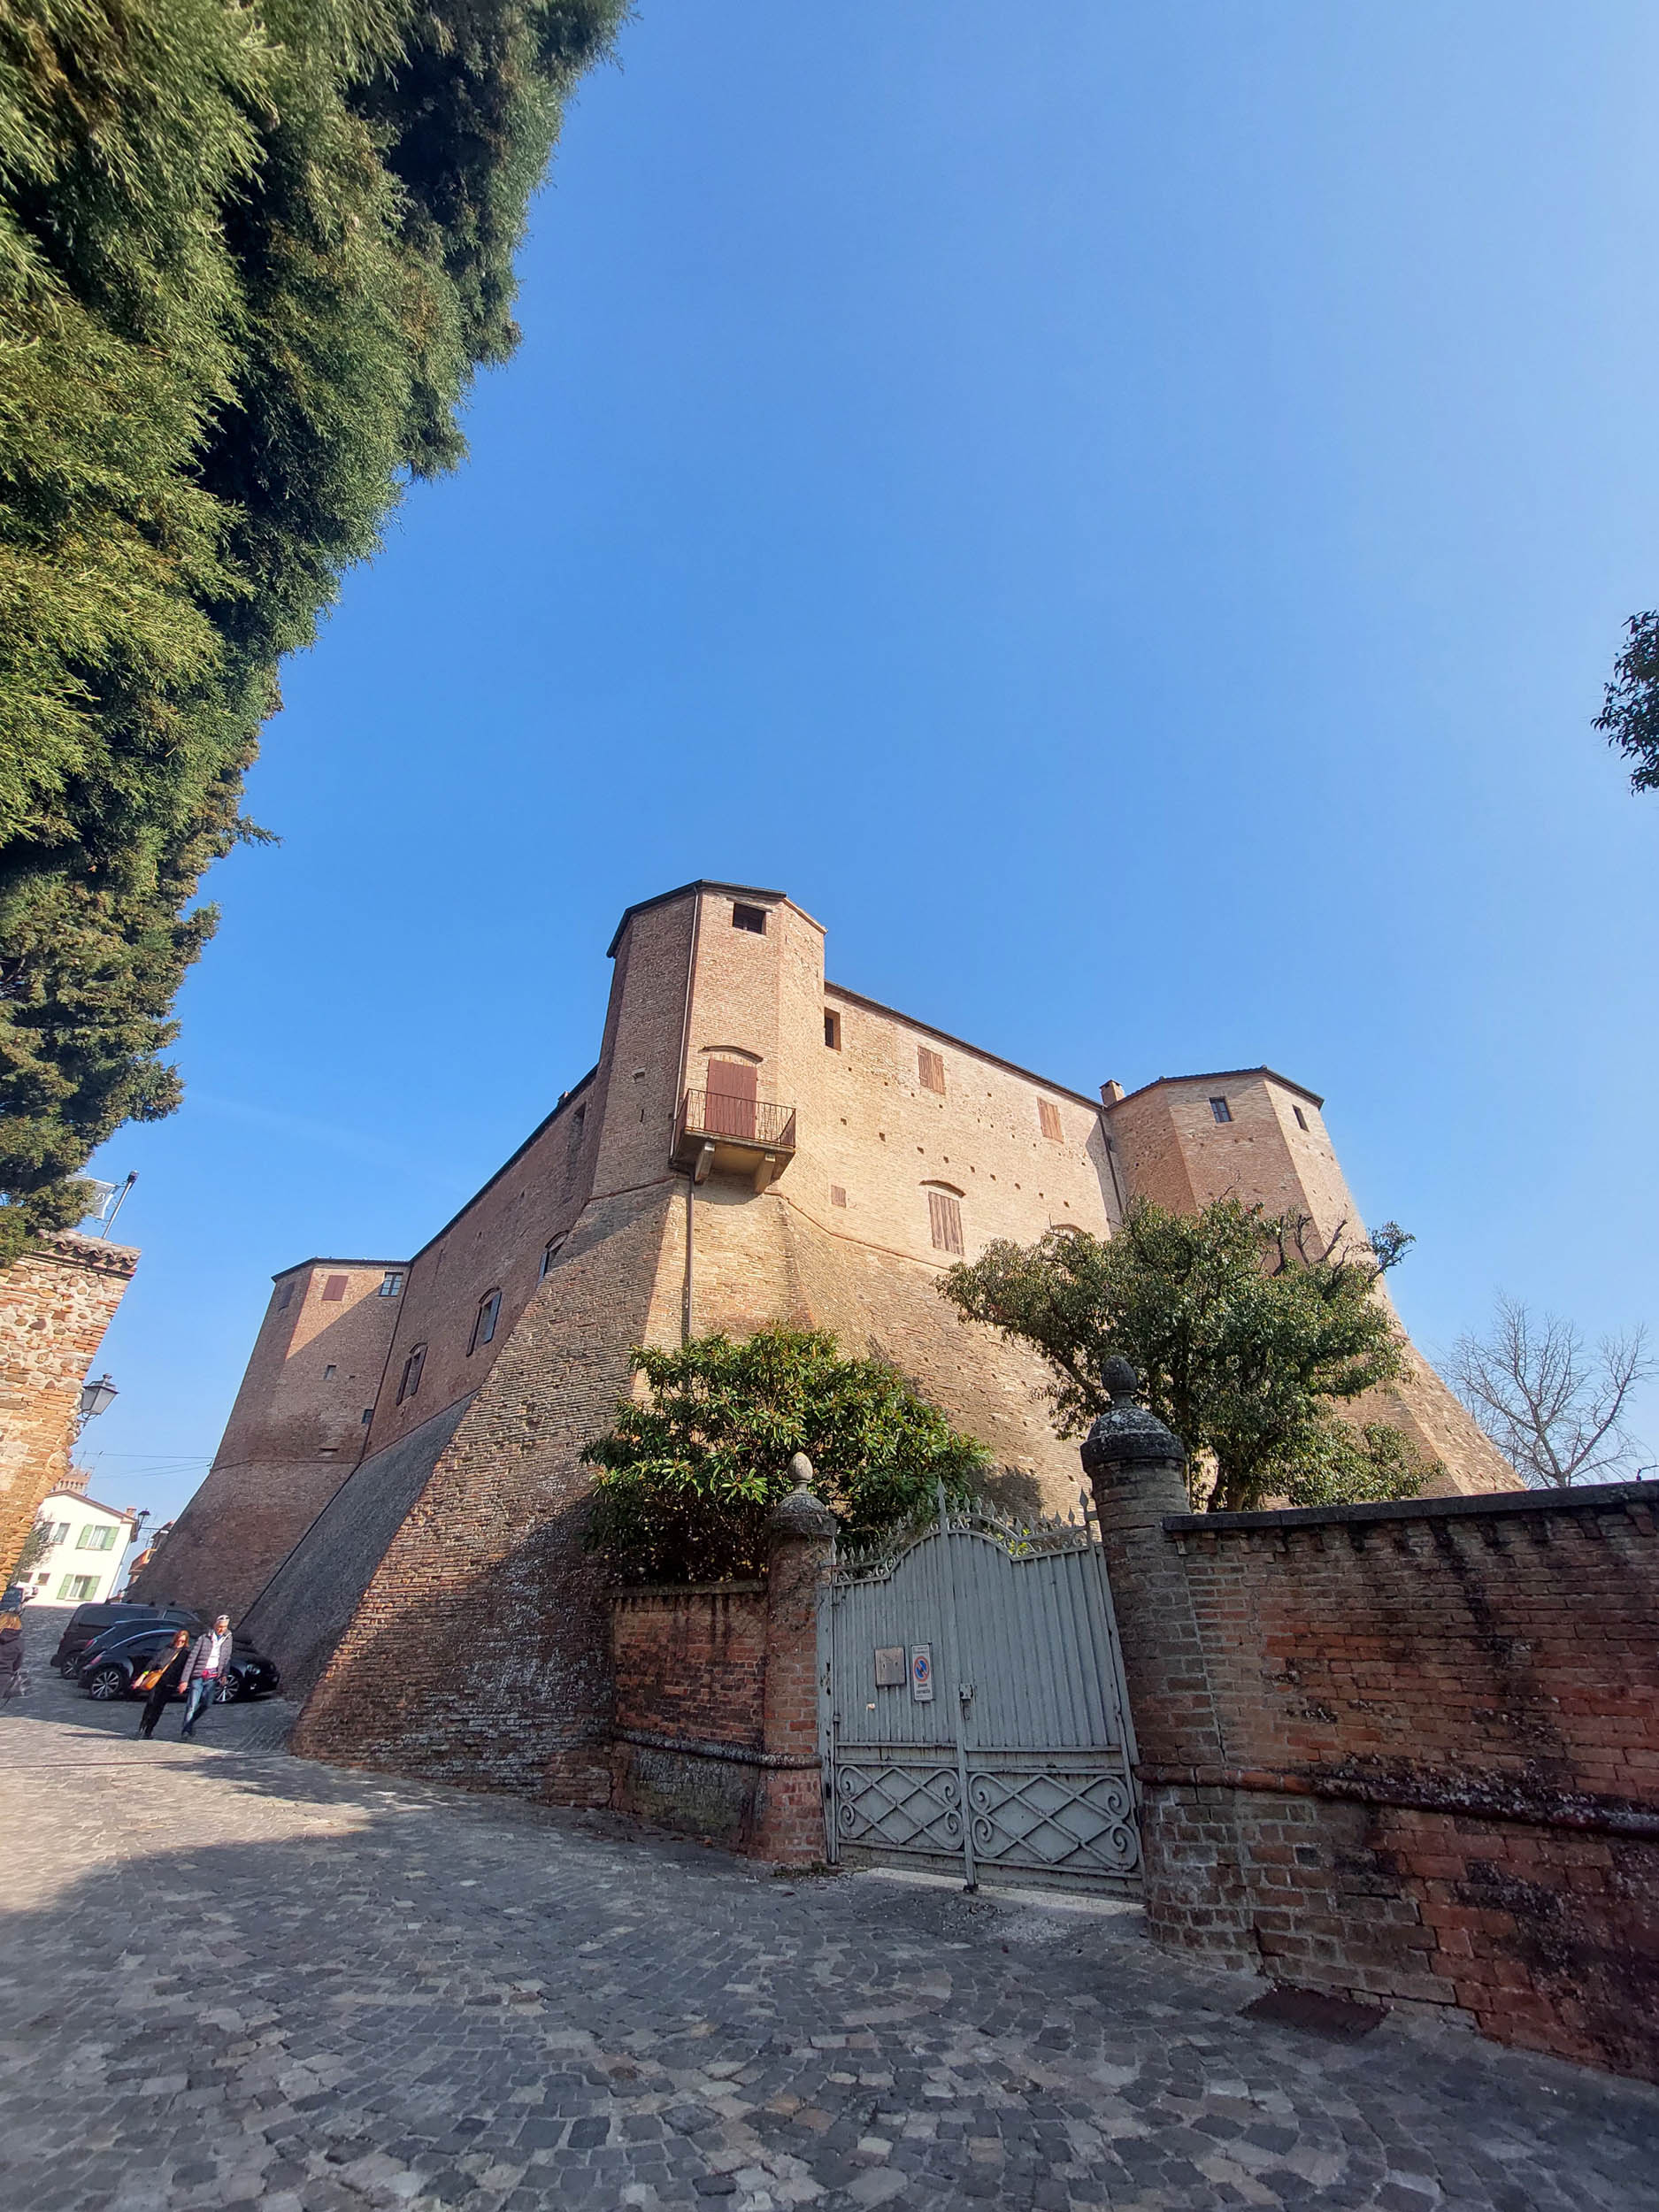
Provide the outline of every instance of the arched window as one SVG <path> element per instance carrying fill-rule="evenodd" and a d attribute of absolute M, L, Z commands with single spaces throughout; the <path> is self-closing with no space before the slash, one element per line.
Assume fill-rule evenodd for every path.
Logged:
<path fill-rule="evenodd" d="M 961 1194 L 950 1187 L 931 1186 L 926 1188 L 932 1242 L 935 1249 L 957 1257 L 964 1252 L 961 1209 Z"/>

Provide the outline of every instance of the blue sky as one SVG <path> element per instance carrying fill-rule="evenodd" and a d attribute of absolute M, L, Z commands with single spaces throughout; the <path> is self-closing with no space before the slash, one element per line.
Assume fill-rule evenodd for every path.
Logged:
<path fill-rule="evenodd" d="M 1624 616 L 1659 601 L 1659 440 L 1655 439 L 1659 19 L 1648 6 L 1055 1 L 1018 12 L 965 0 L 861 9 L 643 1 L 619 60 L 584 87 L 522 257 L 522 350 L 476 388 L 462 472 L 411 495 L 310 653 L 289 664 L 250 805 L 285 842 L 235 855 L 210 881 L 224 925 L 182 997 L 184 1111 L 106 1147 L 98 1171 L 141 1174 L 120 1224 L 145 1256 L 102 1356 L 122 1394 L 86 1438 L 99 1496 L 175 1512 L 212 1454 L 275 1270 L 309 1254 L 403 1256 L 447 1218 L 595 1056 L 614 921 L 626 903 L 700 874 L 783 887 L 827 924 L 832 976 L 1078 1087 L 1266 1061 L 1318 1090 L 1361 1208 L 1417 1232 L 1395 1297 L 1425 1348 L 1484 1320 L 1499 1286 L 1600 1330 L 1655 1316 L 1654 869 L 1659 799 L 1635 800 L 1590 726 Z"/>

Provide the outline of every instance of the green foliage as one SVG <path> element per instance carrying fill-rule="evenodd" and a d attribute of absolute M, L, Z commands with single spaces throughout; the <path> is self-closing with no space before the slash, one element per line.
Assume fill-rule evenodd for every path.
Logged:
<path fill-rule="evenodd" d="M 1603 708 L 1594 725 L 1632 763 L 1631 781 L 1632 791 L 1659 789 L 1659 611 L 1633 615 L 1626 626 L 1626 643 L 1616 661 L 1612 680 L 1606 687 Z"/>
<path fill-rule="evenodd" d="M 21 1579 L 34 1571 L 44 1558 L 50 1547 L 51 1524 L 50 1520 L 36 1520 L 31 1526 L 9 1575 L 0 1573 L 0 1587 Z"/>
<path fill-rule="evenodd" d="M 990 1463 L 981 1446 L 957 1433 L 888 1364 L 843 1356 L 829 1333 L 770 1328 L 738 1343 L 715 1333 L 671 1351 L 635 1350 L 631 1366 L 649 1386 L 646 1399 L 620 1399 L 613 1428 L 585 1448 L 581 1457 L 599 1470 L 588 1541 L 625 1581 L 715 1581 L 757 1575 L 765 1569 L 765 1515 L 794 1487 L 787 1463 L 795 1452 L 806 1452 L 815 1466 L 815 1490 L 854 1542 L 868 1540 L 930 1510 L 939 1482 L 954 1501 L 971 1495 Z"/>
<path fill-rule="evenodd" d="M 80 1210 L 65 1182 L 121 1121 L 170 1113 L 180 1087 L 159 1056 L 176 1034 L 170 1005 L 215 924 L 211 908 L 187 911 L 204 868 L 252 831 L 237 814 L 242 780 L 277 696 L 279 658 L 309 641 L 346 565 L 368 555 L 403 481 L 453 465 L 464 450 L 455 413 L 474 367 L 511 352 L 512 256 L 571 87 L 609 42 L 622 0 L 73 0 L 0 7 L 0 1258 Z"/>
<path fill-rule="evenodd" d="M 1403 1368 L 1398 1331 L 1374 1286 L 1411 1240 L 1390 1224 L 1364 1248 L 1309 1248 L 1309 1224 L 1224 1199 L 1187 1216 L 1135 1201 L 1118 1234 L 1103 1241 L 1078 1230 L 1052 1230 L 1028 1248 L 999 1240 L 973 1264 L 956 1263 L 940 1287 L 963 1315 L 1034 1347 L 1050 1365 L 1056 1429 L 1077 1435 L 1107 1402 L 1098 1375 L 1105 1357 L 1126 1356 L 1143 1377 L 1148 1402 L 1194 1454 L 1212 1457 L 1216 1475 L 1207 1500 L 1214 1509 L 1250 1510 L 1272 1495 L 1307 1504 L 1412 1494 L 1433 1469 L 1397 1433 L 1377 1425 L 1357 1435 L 1333 1417 L 1331 1406 L 1396 1377 Z"/>

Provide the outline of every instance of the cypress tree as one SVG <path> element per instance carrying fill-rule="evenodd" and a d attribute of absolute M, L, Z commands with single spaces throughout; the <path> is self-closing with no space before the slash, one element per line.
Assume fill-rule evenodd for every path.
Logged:
<path fill-rule="evenodd" d="M 193 898 L 204 870 L 255 829 L 240 816 L 241 783 L 277 695 L 280 656 L 309 641 L 347 566 L 370 554 L 403 483 L 453 467 L 465 450 L 455 412 L 474 368 L 512 351 L 513 255 L 572 87 L 610 46 L 625 0 L 0 0 L 0 1259 L 85 1209 L 77 1170 L 119 1123 L 172 1112 L 180 1087 L 161 1056 L 176 1034 L 171 1004 L 216 922 Z"/>

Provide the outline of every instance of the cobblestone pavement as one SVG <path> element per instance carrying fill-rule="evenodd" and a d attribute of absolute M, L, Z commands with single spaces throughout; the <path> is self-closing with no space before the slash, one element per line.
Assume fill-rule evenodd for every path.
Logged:
<path fill-rule="evenodd" d="M 1176 1967 L 1146 1944 L 1137 1916 L 855 1876 L 792 1880 L 603 1822 L 314 1766 L 280 1752 L 280 1708 L 220 1709 L 207 1742 L 138 1744 L 134 1706 L 100 1711 L 38 1675 L 27 1707 L 0 1712 L 6 1793 L 4 1918 L 0 1923 L 0 2204 L 32 2212 L 256 2205 L 265 2212 L 707 2206 L 722 2212 L 959 2206 L 973 2199 L 1016 2208 L 1382 2207 L 1384 2212 L 1559 2212 L 1659 2207 L 1659 2091 L 1393 2021 L 1358 2044 L 1333 2043 L 1237 2016 L 1259 1985 Z"/>

